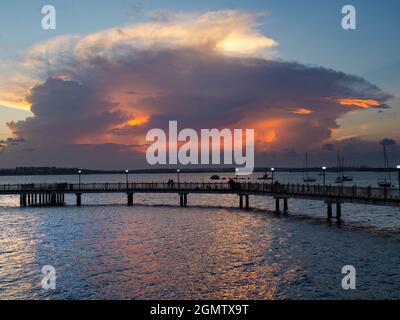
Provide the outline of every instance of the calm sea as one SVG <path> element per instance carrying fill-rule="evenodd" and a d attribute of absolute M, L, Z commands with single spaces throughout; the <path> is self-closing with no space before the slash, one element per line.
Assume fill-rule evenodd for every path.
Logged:
<path fill-rule="evenodd" d="M 0 299 L 360 299 L 400 299 L 400 210 L 393 208 L 343 205 L 343 223 L 326 222 L 324 203 L 313 201 L 289 200 L 289 216 L 273 214 L 274 200 L 264 197 L 250 197 L 251 211 L 238 210 L 238 197 L 231 195 L 189 195 L 189 207 L 180 209 L 178 195 L 149 195 L 135 194 L 134 207 L 126 207 L 126 195 L 83 195 L 83 207 L 76 208 L 74 196 L 66 197 L 67 206 L 60 208 L 19 208 L 19 197 L 0 196 Z M 77 176 L 51 176 L 47 177 L 0 177 L 0 183 L 57 182 L 77 182 Z M 341 289 L 342 269 L 346 265 L 353 265 L 357 272 L 357 289 L 349 291 Z M 41 270 L 46 264 L 56 268 L 56 289 L 47 291 L 41 287 L 42 274 Z M 352 173 L 356 185 L 374 185 L 383 177 L 375 173 Z M 82 182 L 125 182 L 125 176 L 114 175 L 82 176 Z M 176 179 L 176 175 L 130 175 L 130 181 L 149 181 L 159 182 Z M 181 181 L 209 182 L 210 174 L 180 174 Z M 276 178 L 282 182 L 301 182 L 302 173 L 277 173 Z M 334 180 L 335 174 L 328 174 L 328 184 Z"/>

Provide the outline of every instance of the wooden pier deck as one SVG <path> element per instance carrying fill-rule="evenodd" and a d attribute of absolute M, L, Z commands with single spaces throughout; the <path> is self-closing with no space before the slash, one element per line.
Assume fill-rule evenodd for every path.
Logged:
<path fill-rule="evenodd" d="M 346 203 L 380 206 L 400 207 L 400 190 L 396 188 L 380 188 L 349 186 L 329 186 L 302 184 L 281 184 L 253 183 L 249 182 L 243 183 L 189 183 L 185 182 L 179 183 L 151 183 L 147 182 L 137 183 L 92 183 L 70 184 L 65 183 L 43 184 L 0 185 L 0 195 L 20 195 L 20 207 L 37 206 L 55 206 L 64 205 L 65 194 L 76 194 L 76 205 L 82 205 L 82 194 L 109 193 L 122 193 L 127 195 L 127 205 L 133 205 L 134 193 L 171 193 L 179 195 L 181 206 L 188 206 L 188 194 L 234 194 L 238 196 L 240 208 L 250 208 L 249 195 L 273 197 L 275 201 L 275 211 L 280 212 L 280 204 L 282 199 L 284 212 L 288 211 L 288 199 L 301 199 L 322 201 L 326 204 L 328 218 L 332 217 L 332 205 L 336 205 L 336 218 L 341 219 L 341 204 Z"/>

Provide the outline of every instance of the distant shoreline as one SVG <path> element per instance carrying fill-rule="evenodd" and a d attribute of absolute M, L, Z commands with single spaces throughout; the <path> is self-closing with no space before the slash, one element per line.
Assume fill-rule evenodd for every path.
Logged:
<path fill-rule="evenodd" d="M 125 170 L 96 170 L 72 168 L 49 168 L 45 167 L 39 168 L 34 167 L 30 168 L 0 169 L 0 176 L 36 176 L 69 175 L 78 175 L 78 171 L 81 170 L 83 175 L 96 175 L 119 174 L 125 174 Z M 180 168 L 180 173 L 230 173 L 235 174 L 235 168 Z M 165 169 L 141 169 L 129 170 L 129 174 L 177 174 L 177 169 Z M 358 167 L 348 167 L 343 169 L 344 172 L 385 172 L 386 168 Z M 322 172 L 322 168 L 312 168 L 275 168 L 275 172 Z M 259 173 L 270 172 L 270 168 L 255 168 L 254 172 Z M 337 168 L 333 167 L 331 168 L 327 168 L 327 172 L 333 173 L 338 172 Z M 390 172 L 397 172 L 397 168 L 390 168 Z"/>

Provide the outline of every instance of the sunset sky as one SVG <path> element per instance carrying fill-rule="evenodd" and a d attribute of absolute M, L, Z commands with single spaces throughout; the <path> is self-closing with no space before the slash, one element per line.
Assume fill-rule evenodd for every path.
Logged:
<path fill-rule="evenodd" d="M 145 134 L 152 128 L 168 128 L 168 120 L 177 120 L 181 128 L 254 128 L 256 137 L 256 166 L 303 166 L 306 150 L 311 154 L 311 165 L 336 165 L 336 150 L 341 150 L 350 165 L 382 165 L 379 140 L 391 139 L 390 157 L 393 164 L 399 159 L 400 128 L 400 43 L 397 38 L 400 27 L 400 2 L 396 0 L 328 1 L 307 0 L 233 1 L 91 1 L 42 1 L 2 0 L 0 6 L 0 167 L 31 166 L 56 166 L 113 169 L 145 167 Z M 55 5 L 57 12 L 57 30 L 44 31 L 41 27 L 41 7 L 47 4 Z M 341 8 L 348 3 L 357 8 L 357 30 L 342 30 L 341 25 Z"/>

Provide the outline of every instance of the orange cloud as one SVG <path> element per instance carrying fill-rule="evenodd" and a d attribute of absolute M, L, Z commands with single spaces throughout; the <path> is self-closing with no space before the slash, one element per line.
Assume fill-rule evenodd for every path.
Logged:
<path fill-rule="evenodd" d="M 309 109 L 305 108 L 297 108 L 299 109 L 294 109 L 290 110 L 290 113 L 300 115 L 308 115 L 312 113 L 313 113 L 313 111 Z"/>
<path fill-rule="evenodd" d="M 25 98 L 29 92 L 30 88 L 39 83 L 40 82 L 26 75 L 19 73 L 9 75 L 8 74 L 0 75 L 0 105 L 6 107 L 10 108 L 26 110 L 30 110 L 31 106 L 30 102 Z"/>
<path fill-rule="evenodd" d="M 371 99 L 365 99 L 347 98 L 343 98 L 336 100 L 343 106 L 354 106 L 366 109 L 373 107 L 377 107 L 381 105 L 382 104 L 378 101 Z"/>
<path fill-rule="evenodd" d="M 256 140 L 264 144 L 270 144 L 276 141 L 284 135 L 285 129 L 292 121 L 291 119 L 279 118 L 272 119 L 264 119 L 255 123 L 246 125 L 249 127 L 254 127 L 255 131 Z"/>
<path fill-rule="evenodd" d="M 149 118 L 144 116 L 140 116 L 128 121 L 127 124 L 129 126 L 136 126 L 147 123 L 149 120 Z"/>

